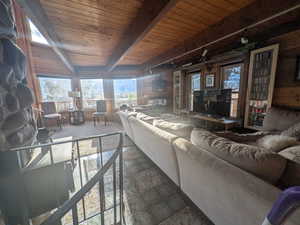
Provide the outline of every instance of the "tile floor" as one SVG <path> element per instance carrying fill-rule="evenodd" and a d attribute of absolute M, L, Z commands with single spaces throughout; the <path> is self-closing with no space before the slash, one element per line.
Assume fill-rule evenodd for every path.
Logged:
<path fill-rule="evenodd" d="M 193 206 L 180 191 L 176 185 L 141 151 L 131 142 L 129 138 L 125 138 L 124 143 L 125 147 L 123 152 L 124 164 L 124 221 L 126 225 L 214 225 L 198 208 Z M 52 136 L 55 138 L 70 136 L 76 138 L 85 136 L 96 135 L 103 133 L 108 133 L 123 130 L 119 124 L 114 123 L 109 126 L 100 125 L 95 128 L 89 121 L 83 125 L 79 126 L 65 126 L 62 131 L 57 132 Z M 113 201 L 112 170 L 109 170 L 104 178 L 105 200 L 106 211 L 105 214 L 105 224 L 113 224 Z M 86 217 L 91 216 L 98 212 L 100 208 L 99 186 L 97 185 L 85 196 Z M 82 160 L 82 171 L 84 183 L 96 173 L 97 169 L 97 158 L 95 154 L 84 156 Z M 91 218 L 82 223 L 84 225 L 101 225 L 101 217 L 98 215 Z M 80 187 L 78 163 L 74 173 L 75 184 L 77 191 Z M 72 216 L 70 212 L 62 219 L 63 225 L 70 224 Z M 79 220 L 83 219 L 82 201 L 78 205 L 78 210 Z M 113 152 L 111 151 L 103 152 L 104 162 L 107 161 Z"/>
<path fill-rule="evenodd" d="M 202 212 L 191 204 L 183 195 L 177 187 L 166 175 L 162 173 L 160 169 L 139 150 L 133 145 L 124 148 L 124 203 L 125 207 L 124 212 L 124 220 L 126 225 L 213 225 Z M 90 210 L 90 215 L 100 209 L 99 206 L 98 186 L 91 190 L 85 200 L 86 207 Z M 106 208 L 109 209 L 113 204 L 112 179 L 112 172 L 108 171 L 105 178 L 105 196 Z M 85 225 L 99 225 L 101 220 L 101 216 L 96 216 L 82 223 Z M 105 216 L 105 224 L 113 224 L 113 210 L 107 210 Z M 92 164 L 90 163 L 88 169 L 89 173 L 93 174 Z M 112 152 L 105 152 L 105 159 L 108 159 Z M 82 207 L 79 207 L 79 214 L 82 218 Z M 95 157 L 89 156 L 92 162 Z M 68 224 L 67 221 L 63 224 Z"/>

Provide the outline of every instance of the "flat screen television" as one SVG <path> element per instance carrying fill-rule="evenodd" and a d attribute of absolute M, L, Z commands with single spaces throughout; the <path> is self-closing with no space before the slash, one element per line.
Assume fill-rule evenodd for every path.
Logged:
<path fill-rule="evenodd" d="M 217 89 L 215 90 L 206 90 L 194 91 L 193 96 L 194 94 L 193 105 L 193 111 L 196 112 L 200 113 L 209 114 L 216 117 L 230 117 L 231 103 L 231 97 L 232 89 Z"/>

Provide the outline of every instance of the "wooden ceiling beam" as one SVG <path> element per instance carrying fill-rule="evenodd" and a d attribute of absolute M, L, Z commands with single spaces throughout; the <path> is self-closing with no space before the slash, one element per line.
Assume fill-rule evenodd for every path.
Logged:
<path fill-rule="evenodd" d="M 26 14 L 37 27 L 46 39 L 55 52 L 70 71 L 74 74 L 75 70 L 68 56 L 65 51 L 61 48 L 63 45 L 55 31 L 55 30 L 50 21 L 40 2 L 40 0 L 16 0 L 17 2 L 23 9 Z"/>
<path fill-rule="evenodd" d="M 157 23 L 174 7 L 179 0 L 154 0 L 152 1 L 145 1 L 142 7 L 137 14 L 137 15 L 133 21 L 128 27 L 124 33 L 123 37 L 122 37 L 120 42 L 114 50 L 106 66 L 108 71 L 112 71 L 122 59 L 133 47 L 137 45 L 138 42 L 142 40 Z"/>
<path fill-rule="evenodd" d="M 274 19 L 275 23 L 277 18 L 293 12 L 294 11 L 300 9 L 299 0 L 293 0 L 275 1 L 271 0 L 257 0 L 248 6 L 237 11 L 216 24 L 197 34 L 189 40 L 186 40 L 177 46 L 155 57 L 147 62 L 143 65 L 146 70 L 168 63 L 173 62 L 179 59 L 200 51 L 219 42 L 224 41 L 238 35 L 242 36 L 245 31 L 246 34 L 246 29 L 249 30 L 256 27 L 254 25 L 261 22 L 261 24 L 268 23 Z"/>

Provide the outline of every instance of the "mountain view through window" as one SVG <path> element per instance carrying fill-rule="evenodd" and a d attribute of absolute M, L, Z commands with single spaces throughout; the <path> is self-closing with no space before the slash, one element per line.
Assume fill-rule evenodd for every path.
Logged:
<path fill-rule="evenodd" d="M 137 103 L 137 86 L 136 79 L 116 79 L 118 80 L 114 80 L 114 88 L 115 106 L 116 108 L 120 107 L 123 104 L 132 105 L 136 105 Z"/>

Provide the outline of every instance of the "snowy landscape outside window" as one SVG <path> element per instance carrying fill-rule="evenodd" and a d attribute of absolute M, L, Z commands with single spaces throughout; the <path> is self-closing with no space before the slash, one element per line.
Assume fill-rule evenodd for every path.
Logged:
<path fill-rule="evenodd" d="M 136 79 L 117 79 L 115 80 L 114 81 L 114 93 L 115 103 L 115 107 L 118 108 L 123 104 L 126 104 L 130 106 L 135 105 L 137 105 L 137 84 Z"/>
<path fill-rule="evenodd" d="M 200 89 L 200 73 L 195 73 L 197 74 L 192 74 L 191 77 L 191 85 L 190 102 L 190 110 L 193 111 L 193 107 L 194 95 L 194 91 L 199 91 Z"/>
<path fill-rule="evenodd" d="M 69 91 L 71 91 L 71 79 L 63 78 L 42 77 L 38 77 L 40 85 L 41 95 L 43 103 L 44 102 L 55 102 L 57 111 L 60 112 L 69 110 L 73 105 L 72 101 L 74 101 L 68 95 Z"/>
<path fill-rule="evenodd" d="M 82 79 L 80 80 L 81 84 L 82 98 L 83 108 L 86 109 L 96 109 L 96 101 L 99 100 L 104 100 L 103 84 L 103 80 L 101 79 Z"/>
<path fill-rule="evenodd" d="M 242 67 L 242 64 L 233 64 L 235 65 L 231 65 L 222 67 L 222 72 L 223 88 L 226 89 L 232 89 L 231 106 L 231 111 L 230 116 L 236 118 L 238 115 L 238 105 L 240 86 L 240 79 Z"/>

